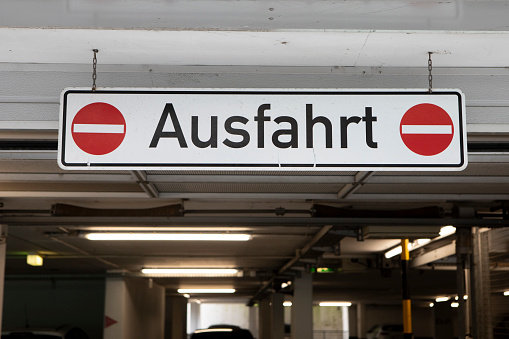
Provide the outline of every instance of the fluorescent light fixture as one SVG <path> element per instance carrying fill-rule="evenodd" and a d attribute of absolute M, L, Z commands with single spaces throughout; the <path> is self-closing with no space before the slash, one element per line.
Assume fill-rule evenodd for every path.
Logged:
<path fill-rule="evenodd" d="M 171 277 L 218 277 L 235 276 L 239 276 L 240 272 L 236 269 L 214 268 L 189 268 L 191 269 L 183 268 L 144 268 L 141 272 L 147 275 L 157 275 Z"/>
<path fill-rule="evenodd" d="M 503 294 L 505 296 L 509 296 L 509 291 L 504 291 Z"/>
<path fill-rule="evenodd" d="M 194 333 L 202 333 L 219 332 L 233 332 L 233 329 L 229 328 L 214 328 L 212 329 L 203 329 L 194 331 Z"/>
<path fill-rule="evenodd" d="M 82 235 L 84 238 L 91 240 L 116 241 L 133 241 L 137 240 L 142 241 L 247 241 L 251 239 L 251 234 L 225 233 L 152 233 L 130 232 L 115 232 L 111 233 L 107 232 L 97 232 L 95 233 L 86 233 Z"/>
<path fill-rule="evenodd" d="M 459 306 L 459 303 L 457 302 L 452 302 L 451 305 L 451 307 L 456 308 L 460 307 Z"/>
<path fill-rule="evenodd" d="M 319 306 L 344 306 L 348 307 L 351 306 L 352 303 L 350 302 L 321 302 L 320 301 Z"/>
<path fill-rule="evenodd" d="M 440 237 L 444 237 L 455 233 L 456 232 L 456 228 L 453 226 L 445 226 L 440 229 Z"/>
<path fill-rule="evenodd" d="M 418 247 L 416 246 L 421 246 L 431 241 L 431 239 L 425 238 L 421 239 L 414 240 L 416 241 L 412 243 L 412 249 Z"/>
<path fill-rule="evenodd" d="M 290 301 L 285 301 L 284 303 L 283 301 L 283 306 L 288 307 L 292 306 L 292 302 Z"/>
<path fill-rule="evenodd" d="M 27 256 L 27 264 L 33 266 L 43 266 L 43 260 L 42 256 L 33 253 L 29 253 Z"/>
<path fill-rule="evenodd" d="M 423 238 L 422 239 L 418 239 L 408 244 L 408 250 L 410 251 L 419 247 L 431 241 L 431 239 Z M 402 246 L 398 246 L 390 250 L 385 253 L 385 257 L 388 259 L 400 254 L 401 254 L 402 250 Z"/>
<path fill-rule="evenodd" d="M 198 288 L 194 289 L 190 288 L 185 288 L 187 289 L 178 289 L 178 293 L 185 294 L 207 293 L 235 293 L 235 289 L 214 289 Z"/>
<path fill-rule="evenodd" d="M 444 302 L 449 300 L 451 298 L 447 297 L 439 297 L 434 300 L 437 302 Z"/>
<path fill-rule="evenodd" d="M 388 259 L 393 257 L 402 253 L 402 249 L 401 245 L 390 250 L 385 253 L 385 257 Z"/>

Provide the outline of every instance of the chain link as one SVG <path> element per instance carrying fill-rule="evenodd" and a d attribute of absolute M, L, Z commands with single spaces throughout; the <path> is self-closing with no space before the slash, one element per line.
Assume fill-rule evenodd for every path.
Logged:
<path fill-rule="evenodd" d="M 97 58 L 96 54 L 98 53 L 98 49 L 93 49 L 94 54 L 93 59 L 93 66 L 92 81 L 93 79 L 92 91 L 95 91 L 96 89 L 97 70 Z"/>
<path fill-rule="evenodd" d="M 432 60 L 431 58 L 432 52 L 428 52 L 429 56 L 428 63 L 428 75 L 429 89 L 429 93 L 432 93 L 432 83 L 433 79 L 432 72 Z"/>

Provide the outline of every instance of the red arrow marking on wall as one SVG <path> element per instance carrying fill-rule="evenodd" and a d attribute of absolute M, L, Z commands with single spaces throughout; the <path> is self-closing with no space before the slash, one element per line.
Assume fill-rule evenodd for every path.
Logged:
<path fill-rule="evenodd" d="M 107 316 L 105 316 L 105 328 L 106 328 L 115 324 L 119 322 Z"/>

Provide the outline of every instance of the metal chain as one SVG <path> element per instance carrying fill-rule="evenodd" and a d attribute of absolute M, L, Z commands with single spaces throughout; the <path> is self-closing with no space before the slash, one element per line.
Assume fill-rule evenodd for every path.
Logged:
<path fill-rule="evenodd" d="M 96 54 L 98 53 L 98 49 L 93 49 L 94 54 L 93 59 L 93 66 L 92 81 L 93 79 L 92 91 L 95 91 L 96 89 L 97 70 L 97 58 Z"/>
<path fill-rule="evenodd" d="M 428 70 L 429 74 L 428 75 L 429 89 L 429 93 L 432 93 L 432 83 L 433 79 L 432 72 L 432 60 L 431 58 L 432 52 L 428 52 L 429 56 L 428 63 Z"/>

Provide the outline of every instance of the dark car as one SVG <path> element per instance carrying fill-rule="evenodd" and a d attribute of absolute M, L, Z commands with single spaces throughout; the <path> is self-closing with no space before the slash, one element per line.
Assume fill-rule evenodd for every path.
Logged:
<path fill-rule="evenodd" d="M 2 332 L 1 339 L 90 339 L 86 332 L 81 329 L 77 327 L 64 326 L 56 329 L 52 328 L 51 329 L 45 328 L 27 328 L 12 330 L 7 330 Z"/>
<path fill-rule="evenodd" d="M 366 338 L 369 339 L 403 339 L 403 334 L 404 330 L 403 325 L 399 324 L 379 324 L 372 327 L 368 332 Z"/>
<path fill-rule="evenodd" d="M 192 334 L 191 339 L 254 339 L 250 331 L 246 329 L 243 329 L 238 326 L 230 325 L 213 325 L 206 329 L 197 330 Z"/>

